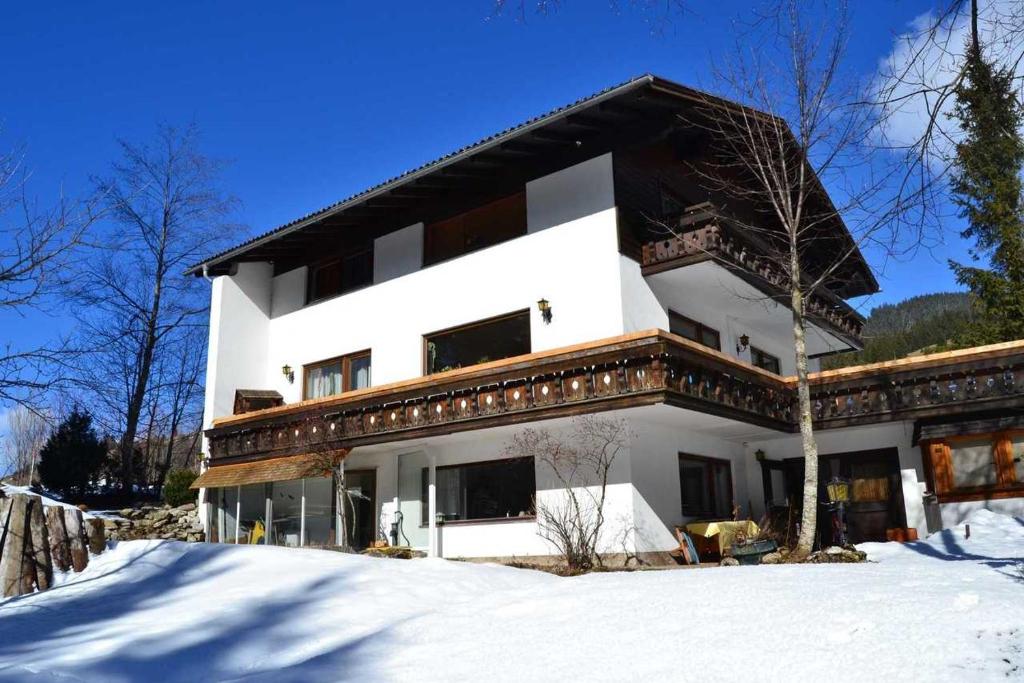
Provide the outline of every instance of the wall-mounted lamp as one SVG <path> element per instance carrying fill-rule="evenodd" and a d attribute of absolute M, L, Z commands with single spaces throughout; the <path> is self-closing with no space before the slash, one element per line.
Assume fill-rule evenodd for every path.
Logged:
<path fill-rule="evenodd" d="M 294 378 L 295 374 L 293 370 L 290 365 L 286 364 L 282 368 L 282 373 L 289 383 L 290 384 L 294 382 Z"/>
<path fill-rule="evenodd" d="M 749 336 L 747 334 L 742 334 L 739 339 L 736 348 L 738 354 L 748 349 L 750 340 Z"/>
<path fill-rule="evenodd" d="M 546 299 L 542 298 L 537 303 L 538 309 L 540 312 L 543 320 L 546 324 L 550 324 L 553 316 L 550 303 Z"/>
<path fill-rule="evenodd" d="M 767 458 L 765 452 L 761 449 L 759 449 L 755 451 L 755 457 L 757 461 L 763 461 Z"/>

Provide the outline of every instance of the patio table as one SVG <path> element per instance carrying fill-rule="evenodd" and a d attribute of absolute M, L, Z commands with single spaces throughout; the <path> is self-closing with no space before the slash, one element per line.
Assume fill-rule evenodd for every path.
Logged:
<path fill-rule="evenodd" d="M 723 557 L 727 555 L 738 533 L 751 539 L 759 533 L 759 527 L 751 520 L 741 520 L 739 521 L 717 521 L 692 523 L 685 526 L 686 531 L 694 540 L 700 539 L 700 543 L 706 551 L 714 539 L 717 543 L 719 555 Z"/>

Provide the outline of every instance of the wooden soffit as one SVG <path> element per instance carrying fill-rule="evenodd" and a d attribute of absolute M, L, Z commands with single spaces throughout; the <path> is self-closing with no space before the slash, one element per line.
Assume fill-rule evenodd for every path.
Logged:
<path fill-rule="evenodd" d="M 348 451 L 341 448 L 328 454 L 307 454 L 286 456 L 248 462 L 211 466 L 196 479 L 191 486 L 192 489 L 230 487 L 279 481 L 288 481 L 312 477 L 322 477 L 330 475 L 330 464 L 344 458 Z"/>

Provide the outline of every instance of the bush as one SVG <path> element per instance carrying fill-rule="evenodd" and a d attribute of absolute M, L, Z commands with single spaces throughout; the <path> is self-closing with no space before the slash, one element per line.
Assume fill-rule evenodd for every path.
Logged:
<path fill-rule="evenodd" d="M 106 448 L 92 427 L 92 419 L 89 413 L 75 408 L 57 427 L 50 435 L 40 452 L 39 471 L 41 480 L 45 488 L 57 492 L 65 499 L 83 496 L 91 490 L 106 457 Z"/>
<path fill-rule="evenodd" d="M 194 471 L 186 469 L 176 469 L 170 471 L 166 478 L 162 493 L 164 502 L 173 507 L 196 501 L 196 491 L 189 488 L 198 475 Z"/>

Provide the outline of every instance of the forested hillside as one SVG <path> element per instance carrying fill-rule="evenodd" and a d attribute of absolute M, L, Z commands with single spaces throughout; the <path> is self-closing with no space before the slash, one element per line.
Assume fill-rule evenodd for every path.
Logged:
<path fill-rule="evenodd" d="M 828 369 L 905 357 L 909 354 L 923 350 L 938 349 L 950 344 L 971 321 L 972 315 L 970 296 L 966 293 L 936 293 L 913 297 L 895 304 L 886 304 L 876 307 L 867 318 L 864 333 L 865 349 L 860 352 L 843 354 L 822 358 L 822 369 Z"/>

